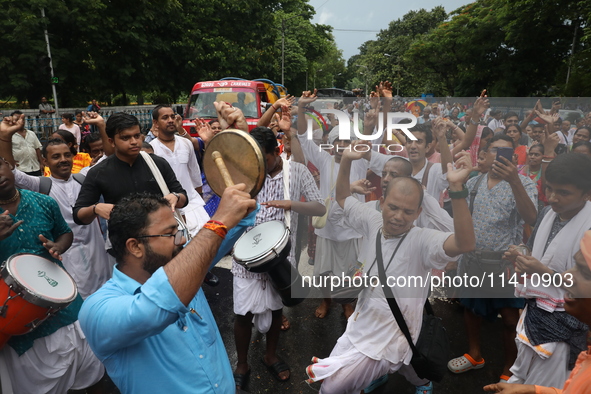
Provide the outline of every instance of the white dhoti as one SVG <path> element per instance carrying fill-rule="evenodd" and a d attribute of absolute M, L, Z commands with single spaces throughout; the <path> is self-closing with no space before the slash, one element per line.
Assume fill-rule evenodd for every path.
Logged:
<path fill-rule="evenodd" d="M 314 275 L 317 276 L 331 270 L 334 275 L 340 276 L 341 274 L 345 274 L 353 267 L 357 267 L 357 259 L 359 251 L 359 239 L 356 238 L 345 241 L 335 241 L 318 236 L 317 238 L 315 259 L 314 268 Z"/>
<path fill-rule="evenodd" d="M 272 311 L 279 310 L 283 307 L 282 301 L 280 296 L 273 286 L 267 274 L 255 274 L 251 273 L 235 262 L 233 262 L 232 274 L 234 274 L 233 285 L 234 314 L 245 316 L 248 312 L 253 314 L 253 321 L 257 330 L 262 333 L 266 333 L 270 328 L 272 320 Z"/>
<path fill-rule="evenodd" d="M 193 202 L 191 200 L 187 206 L 178 210 L 185 218 L 186 223 L 189 233 L 194 237 L 203 226 L 210 218 L 204 208 L 203 204 L 198 202 Z"/>
<path fill-rule="evenodd" d="M 562 388 L 570 373 L 568 369 L 568 363 L 570 351 L 570 346 L 563 342 L 558 342 L 551 356 L 547 358 L 543 359 L 529 346 L 516 339 L 518 354 L 513 366 L 509 369 L 513 374 L 508 383 L 514 383 L 544 386 L 549 387 Z"/>
<path fill-rule="evenodd" d="M 65 326 L 48 336 L 34 340 L 33 347 L 20 356 L 11 347 L 7 345 L 0 351 L 0 355 L 4 360 L 10 377 L 12 388 L 15 394 L 44 393 L 64 394 L 69 390 L 80 390 L 96 384 L 104 375 L 104 367 L 89 347 L 78 321 L 72 324 Z"/>
<path fill-rule="evenodd" d="M 529 341 L 525 327 L 525 321 L 528 311 L 527 305 L 520 317 L 519 321 L 516 328 L 517 334 L 515 339 L 518 352 L 516 360 L 510 370 L 513 374 L 509 381 L 511 383 L 527 384 L 551 387 L 562 388 L 569 375 L 568 367 L 568 363 L 570 351 L 570 346 L 563 342 L 553 342 L 541 344 L 535 346 Z"/>
<path fill-rule="evenodd" d="M 320 391 L 323 394 L 357 394 L 366 387 L 374 380 L 385 374 L 398 371 L 406 377 L 410 370 L 414 375 L 414 372 L 411 367 L 402 363 L 392 363 L 386 360 L 375 360 L 368 357 L 358 351 L 351 342 L 345 333 L 340 337 L 328 358 L 322 359 L 313 358 L 314 364 L 307 367 L 306 371 L 309 377 L 309 381 L 323 381 Z"/>

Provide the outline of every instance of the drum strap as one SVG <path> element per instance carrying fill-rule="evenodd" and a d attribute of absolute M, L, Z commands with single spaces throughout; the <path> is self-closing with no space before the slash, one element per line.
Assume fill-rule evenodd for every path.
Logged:
<path fill-rule="evenodd" d="M 140 152 L 141 155 L 153 174 L 164 196 L 170 194 L 168 187 L 160 171 L 153 160 L 147 152 L 141 151 Z M 187 240 L 191 240 L 191 235 L 185 222 L 183 218 L 178 209 L 175 208 L 174 215 L 177 220 L 183 227 L 186 231 Z"/>
<path fill-rule="evenodd" d="M 283 175 L 284 197 L 285 200 L 291 200 L 290 191 L 290 161 L 282 158 L 283 162 Z M 284 215 L 285 223 L 287 228 L 290 229 L 291 223 L 291 210 L 285 210 Z"/>

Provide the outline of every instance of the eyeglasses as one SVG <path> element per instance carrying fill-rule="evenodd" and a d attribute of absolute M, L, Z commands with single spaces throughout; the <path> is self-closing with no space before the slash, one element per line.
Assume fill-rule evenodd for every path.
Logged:
<path fill-rule="evenodd" d="M 174 237 L 174 244 L 178 246 L 178 245 L 182 245 L 184 244 L 183 239 L 186 235 L 186 230 L 184 229 L 180 229 L 182 230 L 179 230 L 174 234 L 149 235 L 144 235 L 136 237 L 137 238 L 142 238 L 163 237 Z"/>

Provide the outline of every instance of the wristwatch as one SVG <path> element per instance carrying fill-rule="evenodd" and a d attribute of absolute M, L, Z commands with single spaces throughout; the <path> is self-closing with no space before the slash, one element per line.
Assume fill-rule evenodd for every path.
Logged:
<path fill-rule="evenodd" d="M 180 200 L 180 194 L 176 192 L 171 192 L 171 194 L 173 194 L 177 199 L 177 204 Z"/>
<path fill-rule="evenodd" d="M 448 189 L 448 193 L 450 198 L 453 199 L 464 199 L 469 196 L 469 191 L 466 185 L 464 183 L 463 188 L 461 191 L 452 191 Z"/>
<path fill-rule="evenodd" d="M 474 125 L 478 125 L 480 124 L 479 122 L 475 122 L 471 116 L 470 118 L 470 123 Z"/>

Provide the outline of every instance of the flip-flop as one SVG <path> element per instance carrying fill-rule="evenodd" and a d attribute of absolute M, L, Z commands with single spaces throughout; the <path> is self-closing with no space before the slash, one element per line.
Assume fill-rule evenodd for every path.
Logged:
<path fill-rule="evenodd" d="M 251 370 L 250 369 L 244 374 L 234 373 L 233 375 L 235 382 L 235 386 L 240 387 L 240 389 L 245 390 L 247 385 Z"/>
<path fill-rule="evenodd" d="M 286 371 L 290 371 L 290 367 L 282 360 L 278 358 L 278 361 L 271 365 L 266 364 L 264 357 L 260 359 L 263 364 L 275 379 L 280 382 L 285 382 L 289 380 L 291 376 L 291 372 L 287 379 L 283 379 L 278 375 L 282 372 Z"/>
<path fill-rule="evenodd" d="M 479 369 L 485 367 L 485 360 L 483 359 L 478 362 L 473 359 L 469 354 L 464 354 L 463 356 L 453 359 L 448 362 L 448 369 L 452 372 L 457 374 L 465 372 L 472 369 Z"/>

